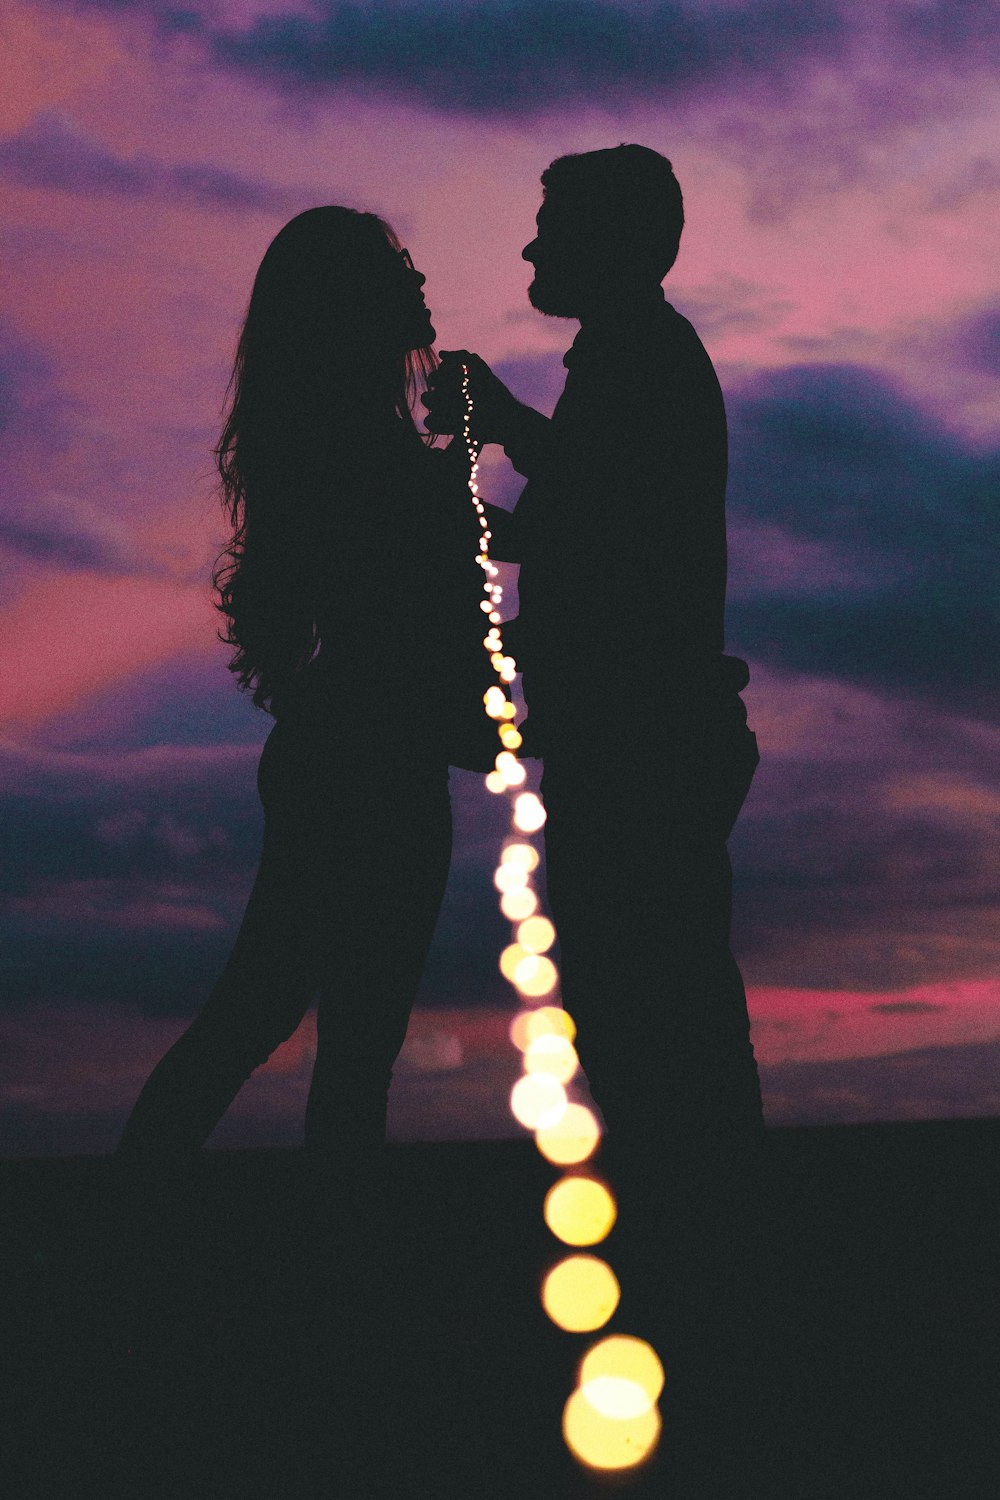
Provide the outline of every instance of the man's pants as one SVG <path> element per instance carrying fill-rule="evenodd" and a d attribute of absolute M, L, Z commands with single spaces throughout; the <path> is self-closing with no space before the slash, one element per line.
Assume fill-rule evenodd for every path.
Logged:
<path fill-rule="evenodd" d="M 741 974 L 730 950 L 731 869 L 726 842 L 759 760 L 740 700 L 738 714 L 711 737 L 600 759 L 582 746 L 578 752 L 547 756 L 542 786 L 546 810 L 547 889 L 560 941 L 563 1002 L 578 1027 L 577 1048 L 595 1099 L 605 1118 L 608 1139 L 602 1153 L 622 1198 L 623 1220 L 642 1224 L 645 1234 L 670 1250 L 700 1254 L 703 1237 L 733 1219 L 735 1204 L 748 1193 L 763 1137 L 762 1104 Z"/>

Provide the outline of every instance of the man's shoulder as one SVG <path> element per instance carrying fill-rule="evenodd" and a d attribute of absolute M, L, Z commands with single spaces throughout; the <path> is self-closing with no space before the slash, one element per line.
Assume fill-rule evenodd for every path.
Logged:
<path fill-rule="evenodd" d="M 660 338 L 681 350 L 689 352 L 693 356 L 699 356 L 705 359 L 709 359 L 706 349 L 694 325 L 688 318 L 669 302 L 664 302 L 664 315 L 657 330 Z"/>

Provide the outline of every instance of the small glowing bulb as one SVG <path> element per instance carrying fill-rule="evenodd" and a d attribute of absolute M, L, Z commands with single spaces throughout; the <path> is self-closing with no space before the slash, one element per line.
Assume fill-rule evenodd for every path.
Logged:
<path fill-rule="evenodd" d="M 518 866 L 529 872 L 535 870 L 539 864 L 539 856 L 536 850 L 529 844 L 521 842 L 512 842 L 504 846 L 501 855 L 501 865 L 509 864 Z"/>
<path fill-rule="evenodd" d="M 503 915 L 511 922 L 519 922 L 533 914 L 537 908 L 538 903 L 536 894 L 527 887 L 522 887 L 509 890 L 504 893 L 500 904 Z"/>
<path fill-rule="evenodd" d="M 639 1416 L 630 1419 L 612 1418 L 605 1416 L 591 1405 L 584 1390 L 578 1389 L 571 1394 L 564 1408 L 562 1429 L 565 1443 L 579 1461 L 597 1471 L 620 1471 L 630 1469 L 643 1462 L 656 1448 L 663 1423 L 655 1405 Z"/>
<path fill-rule="evenodd" d="M 540 799 L 535 793 L 525 792 L 518 796 L 515 803 L 514 816 L 514 824 L 521 832 L 530 833 L 539 830 L 544 824 L 546 820 L 546 812 Z"/>
<path fill-rule="evenodd" d="M 494 794 L 500 794 L 507 790 L 507 783 L 502 774 L 494 770 L 487 774 L 485 778 L 485 785 L 488 791 Z"/>
<path fill-rule="evenodd" d="M 510 1099 L 511 1110 L 518 1122 L 530 1130 L 556 1127 L 568 1107 L 565 1091 L 559 1081 L 548 1075 L 523 1075 L 512 1088 Z"/>
<path fill-rule="evenodd" d="M 526 779 L 527 774 L 524 768 L 509 750 L 503 750 L 497 756 L 495 762 L 496 769 L 503 777 L 507 785 L 512 787 L 522 785 Z"/>
<path fill-rule="evenodd" d="M 597 1257 L 589 1255 L 575 1255 L 568 1257 L 550 1271 L 543 1284 L 542 1299 L 546 1313 L 559 1327 L 572 1332 L 592 1331 L 606 1324 L 617 1308 L 620 1296 L 619 1284 L 610 1267 Z"/>
<path fill-rule="evenodd" d="M 545 956 L 529 954 L 518 963 L 514 972 L 513 983 L 522 995 L 529 998 L 538 998 L 550 994 L 558 985 L 558 971 L 554 963 Z M 525 912 L 525 917 L 531 913 Z"/>
<path fill-rule="evenodd" d="M 497 890 L 505 892 L 526 888 L 530 872 L 523 866 L 511 863 L 501 863 L 494 873 L 494 884 Z"/>
<path fill-rule="evenodd" d="M 575 1027 L 571 1017 L 558 1006 L 544 1005 L 534 1009 L 519 1012 L 512 1020 L 510 1028 L 511 1041 L 523 1054 L 532 1042 L 543 1036 L 558 1036 L 572 1042 L 575 1036 Z"/>
<path fill-rule="evenodd" d="M 575 1040 L 576 1026 L 568 1012 L 557 1006 L 548 1005 L 539 1007 L 528 1013 L 528 1040 L 533 1040 L 538 1036 L 548 1034 L 563 1036 L 570 1042 Z"/>
<path fill-rule="evenodd" d="M 487 714 L 491 717 L 496 719 L 509 717 L 506 713 L 508 702 L 501 688 L 497 686 L 491 686 L 484 695 L 483 699 Z"/>
<path fill-rule="evenodd" d="M 547 952 L 554 942 L 556 934 L 553 924 L 543 916 L 534 916 L 521 923 L 515 939 L 530 953 L 539 954 Z"/>
<path fill-rule="evenodd" d="M 499 966 L 503 976 L 513 983 L 513 976 L 517 966 L 526 955 L 525 950 L 515 943 L 504 948 L 499 958 Z"/>
<path fill-rule="evenodd" d="M 541 1154 L 553 1164 L 561 1166 L 580 1164 L 592 1155 L 600 1139 L 600 1129 L 593 1113 L 586 1105 L 570 1103 L 557 1125 L 538 1128 L 536 1135 L 536 1144 Z"/>
<path fill-rule="evenodd" d="M 645 1394 L 642 1409 L 647 1409 L 658 1400 L 664 1386 L 665 1374 L 661 1360 L 652 1346 L 640 1338 L 619 1334 L 604 1338 L 590 1349 L 582 1361 L 579 1372 L 579 1387 L 592 1399 L 589 1388 L 600 1380 L 615 1379 L 631 1382 Z"/>
<path fill-rule="evenodd" d="M 614 1198 L 606 1186 L 595 1178 L 577 1174 L 563 1177 L 550 1188 L 545 1198 L 544 1209 L 545 1221 L 552 1233 L 565 1243 L 576 1246 L 593 1245 L 607 1237 L 616 1220 L 617 1210 Z"/>
<path fill-rule="evenodd" d="M 566 1085 L 575 1075 L 580 1065 L 575 1047 L 565 1037 L 543 1036 L 531 1042 L 525 1052 L 524 1065 L 526 1073 L 544 1072 L 556 1077 L 562 1083 Z"/>
<path fill-rule="evenodd" d="M 513 751 L 521 747 L 523 743 L 523 739 L 519 731 L 512 725 L 506 723 L 502 724 L 498 732 L 502 743 L 504 747 Z"/>

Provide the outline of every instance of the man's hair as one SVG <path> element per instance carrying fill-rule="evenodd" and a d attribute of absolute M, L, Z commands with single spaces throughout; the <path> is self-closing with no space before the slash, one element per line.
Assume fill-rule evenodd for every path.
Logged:
<path fill-rule="evenodd" d="M 684 218 L 681 190 L 668 159 L 650 148 L 635 144 L 622 144 L 616 147 L 563 156 L 554 160 L 541 176 L 543 194 L 586 207 L 587 220 L 597 225 L 602 238 L 622 250 L 639 269 L 656 273 L 657 279 L 664 277 L 676 260 Z"/>

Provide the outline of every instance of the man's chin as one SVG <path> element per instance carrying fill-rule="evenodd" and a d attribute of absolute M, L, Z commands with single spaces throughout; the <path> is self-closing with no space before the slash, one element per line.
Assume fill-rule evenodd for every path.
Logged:
<path fill-rule="evenodd" d="M 574 300 L 566 293 L 543 283 L 540 286 L 537 276 L 530 284 L 528 290 L 528 298 L 533 307 L 545 315 L 563 318 L 575 318 L 580 315 L 574 306 Z"/>

